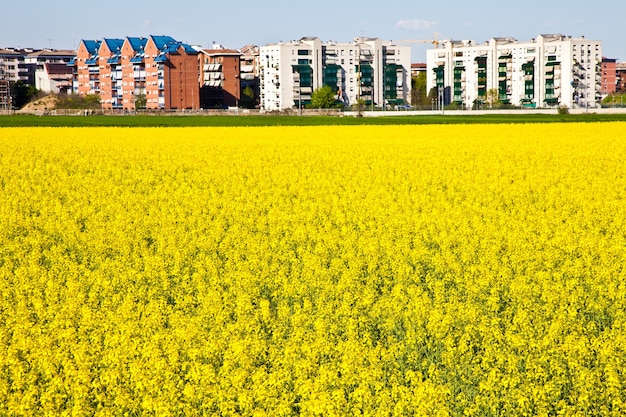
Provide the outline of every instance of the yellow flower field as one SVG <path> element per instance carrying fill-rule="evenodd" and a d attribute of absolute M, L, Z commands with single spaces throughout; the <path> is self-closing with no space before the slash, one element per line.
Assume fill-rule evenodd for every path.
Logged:
<path fill-rule="evenodd" d="M 129 416 L 625 416 L 626 407 L 626 123 L 569 124 L 224 128 L 2 128 L 0 137 L 0 415 Z"/>

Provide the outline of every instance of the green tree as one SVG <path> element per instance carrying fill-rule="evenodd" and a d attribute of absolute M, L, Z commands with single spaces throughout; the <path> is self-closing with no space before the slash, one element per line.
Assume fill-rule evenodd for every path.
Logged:
<path fill-rule="evenodd" d="M 357 110 L 357 117 L 363 117 L 363 112 L 365 108 L 366 102 L 364 99 L 360 98 L 359 97 L 354 105 L 353 103 L 353 108 L 356 112 Z"/>
<path fill-rule="evenodd" d="M 146 107 L 147 102 L 147 98 L 145 94 L 141 93 L 135 96 L 135 109 L 145 109 Z"/>
<path fill-rule="evenodd" d="M 245 108 L 251 108 L 255 106 L 256 102 L 254 90 L 251 86 L 247 86 L 243 89 L 241 99 L 241 106 Z"/>
<path fill-rule="evenodd" d="M 13 106 L 18 109 L 21 108 L 31 101 L 36 98 L 39 92 L 34 86 L 24 82 L 20 80 L 16 82 L 12 85 Z"/>
<path fill-rule="evenodd" d="M 57 109 L 100 109 L 100 96 L 97 94 L 87 94 L 83 96 L 74 94 L 68 95 L 60 94 L 62 95 L 57 95 L 56 106 Z"/>
<path fill-rule="evenodd" d="M 335 107 L 336 103 L 336 94 L 330 86 L 326 85 L 313 91 L 311 101 L 311 108 L 330 108 Z"/>
<path fill-rule="evenodd" d="M 426 72 L 420 72 L 416 77 L 412 77 L 412 82 L 411 101 L 412 105 L 417 106 L 421 106 L 430 105 L 430 99 L 427 93 L 426 81 Z"/>
<path fill-rule="evenodd" d="M 501 104 L 499 97 L 499 93 L 498 89 L 491 89 L 487 91 L 487 102 L 490 108 L 491 107 L 495 107 Z"/>

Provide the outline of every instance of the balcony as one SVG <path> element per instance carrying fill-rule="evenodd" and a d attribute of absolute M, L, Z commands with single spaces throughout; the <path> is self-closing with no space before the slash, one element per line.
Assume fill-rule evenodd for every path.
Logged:
<path fill-rule="evenodd" d="M 240 65 L 240 72 L 243 73 L 253 73 L 254 71 L 254 66 L 252 65 Z"/>

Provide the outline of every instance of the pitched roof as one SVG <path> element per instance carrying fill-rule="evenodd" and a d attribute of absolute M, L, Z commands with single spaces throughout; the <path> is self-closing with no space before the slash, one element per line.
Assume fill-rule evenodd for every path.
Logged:
<path fill-rule="evenodd" d="M 162 50 L 171 44 L 177 44 L 180 43 L 173 38 L 169 36 L 164 36 L 150 35 L 150 37 L 153 41 L 158 50 Z"/>
<path fill-rule="evenodd" d="M 175 55 L 179 54 L 178 50 L 182 47 L 186 54 L 191 55 L 197 55 L 198 51 L 190 45 L 182 42 L 180 42 L 169 36 L 164 36 L 150 35 L 150 39 L 151 39 L 155 46 L 159 51 L 159 53 L 155 59 L 155 62 L 166 62 L 168 58 L 167 59 L 167 54 Z"/>
<path fill-rule="evenodd" d="M 45 65 L 46 71 L 48 74 L 53 75 L 70 75 L 73 73 L 73 69 L 65 64 L 66 63 L 46 63 Z"/>
<path fill-rule="evenodd" d="M 115 53 L 116 52 L 121 49 L 124 42 L 124 39 L 106 38 L 102 40 L 107 46 L 110 51 Z"/>
<path fill-rule="evenodd" d="M 126 39 L 130 44 L 133 50 L 137 52 L 143 50 L 147 42 L 147 38 L 139 37 L 126 37 Z"/>
<path fill-rule="evenodd" d="M 85 47 L 90 54 L 96 54 L 100 46 L 101 42 L 102 41 L 94 40 L 82 40 L 81 43 L 86 46 Z"/>
<path fill-rule="evenodd" d="M 226 55 L 233 56 L 238 56 L 242 55 L 242 53 L 238 51 L 230 49 L 203 49 L 202 52 L 210 56 L 222 56 Z"/>
<path fill-rule="evenodd" d="M 64 50 L 49 50 L 43 49 L 45 50 L 41 50 L 34 52 L 30 53 L 26 56 L 31 57 L 72 57 L 76 55 L 76 51 Z"/>

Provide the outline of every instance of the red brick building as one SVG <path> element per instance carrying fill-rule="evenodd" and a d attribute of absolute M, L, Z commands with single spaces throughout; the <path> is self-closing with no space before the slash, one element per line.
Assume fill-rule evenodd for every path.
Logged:
<path fill-rule="evenodd" d="M 626 63 L 617 63 L 616 66 L 616 74 L 617 82 L 616 80 L 617 87 L 617 91 L 622 92 L 626 92 Z"/>
<path fill-rule="evenodd" d="M 617 88 L 616 59 L 612 59 L 604 57 L 603 56 L 602 60 L 601 94 L 604 96 L 611 94 L 615 92 Z"/>
<path fill-rule="evenodd" d="M 98 59 L 97 59 L 101 42 L 96 40 L 82 40 L 79 45 L 74 63 L 77 88 L 78 95 L 95 94 L 100 94 L 100 89 Z"/>
<path fill-rule="evenodd" d="M 127 37 L 123 39 L 106 39 L 102 41 L 86 40 L 81 41 L 77 53 L 76 64 L 77 90 L 80 95 L 99 93 L 103 109 L 113 109 L 134 110 L 139 108 L 167 110 L 196 109 L 200 107 L 200 94 L 198 52 L 189 45 L 179 42 L 168 36 L 149 36 L 148 38 L 138 37 Z"/>
<path fill-rule="evenodd" d="M 201 50 L 199 54 L 199 62 L 201 70 L 201 102 L 200 104 L 202 108 L 220 108 L 226 106 L 231 107 L 238 106 L 241 98 L 240 59 L 241 53 L 237 51 L 228 49 L 212 49 L 210 50 Z"/>
<path fill-rule="evenodd" d="M 199 80 L 200 72 L 198 58 L 198 52 L 189 45 L 179 42 L 168 36 L 150 36 L 145 48 L 146 92 L 147 101 L 146 108 L 151 109 L 200 109 L 200 87 Z"/>

